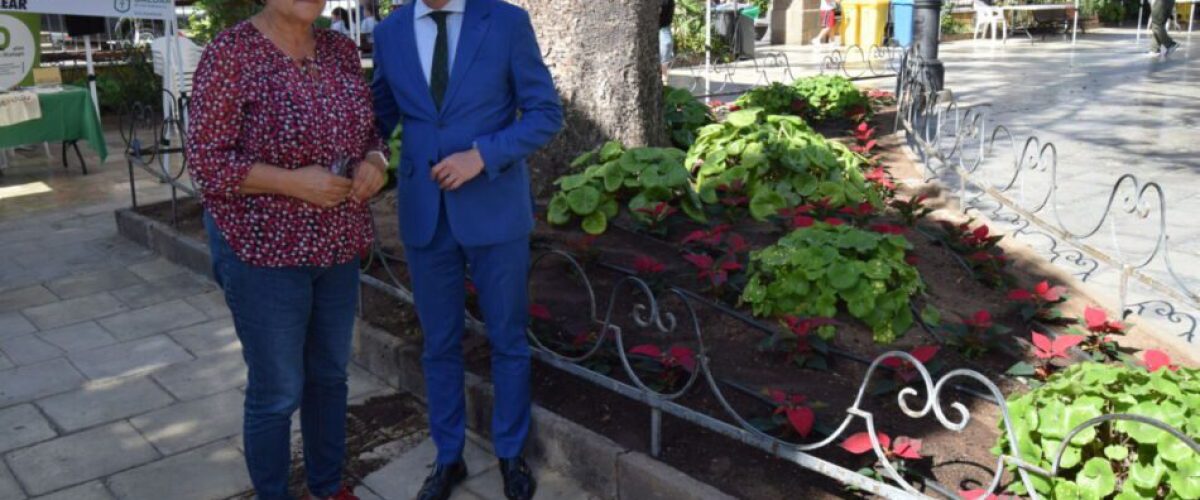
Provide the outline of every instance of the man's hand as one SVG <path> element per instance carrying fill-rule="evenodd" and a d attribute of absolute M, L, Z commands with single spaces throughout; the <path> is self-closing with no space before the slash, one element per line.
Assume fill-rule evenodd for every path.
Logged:
<path fill-rule="evenodd" d="M 456 153 L 444 159 L 431 170 L 432 179 L 444 190 L 450 191 L 455 190 L 476 177 L 483 171 L 484 165 L 483 159 L 477 149 L 472 148 L 471 150 Z"/>
<path fill-rule="evenodd" d="M 290 182 L 286 194 L 322 208 L 331 208 L 344 202 L 351 191 L 352 184 L 351 180 L 334 175 L 327 167 L 319 165 L 311 165 L 291 171 L 289 176 Z"/>
<path fill-rule="evenodd" d="M 354 167 L 353 182 L 349 198 L 357 202 L 365 202 L 375 195 L 383 186 L 386 182 L 386 165 L 379 154 L 372 154 Z"/>

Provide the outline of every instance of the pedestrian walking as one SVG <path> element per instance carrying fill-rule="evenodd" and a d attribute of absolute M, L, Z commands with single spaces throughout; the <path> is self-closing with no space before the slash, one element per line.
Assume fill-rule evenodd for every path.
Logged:
<path fill-rule="evenodd" d="M 1169 57 L 1178 47 L 1178 43 L 1173 40 L 1167 32 L 1166 23 L 1174 14 L 1175 0 L 1154 0 L 1152 5 L 1150 25 L 1152 33 L 1151 42 L 1151 50 L 1148 55 L 1152 57 Z"/>

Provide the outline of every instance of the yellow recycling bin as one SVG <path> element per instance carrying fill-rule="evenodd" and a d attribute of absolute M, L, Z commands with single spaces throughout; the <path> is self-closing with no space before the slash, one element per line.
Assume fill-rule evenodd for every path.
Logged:
<path fill-rule="evenodd" d="M 865 50 L 873 46 L 882 46 L 888 17 L 889 0 L 843 0 L 841 4 L 843 17 L 839 32 L 844 46 L 858 46 Z"/>

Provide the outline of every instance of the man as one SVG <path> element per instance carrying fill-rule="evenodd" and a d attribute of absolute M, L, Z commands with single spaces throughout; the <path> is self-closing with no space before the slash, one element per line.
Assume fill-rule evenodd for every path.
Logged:
<path fill-rule="evenodd" d="M 1178 43 L 1173 40 L 1168 33 L 1165 26 L 1167 22 L 1174 14 L 1175 0 L 1154 0 L 1152 4 L 1151 18 L 1150 23 L 1152 33 L 1151 50 L 1148 55 L 1152 57 L 1169 57 L 1178 47 Z"/>
<path fill-rule="evenodd" d="M 675 56 L 675 49 L 672 31 L 672 27 L 675 8 L 675 0 L 660 0 L 660 6 L 659 29 L 659 40 L 660 56 L 661 74 L 664 85 L 668 85 L 670 66 Z"/>
<path fill-rule="evenodd" d="M 398 205 L 401 234 L 412 279 L 415 303 L 424 334 L 423 370 L 425 374 L 431 433 L 438 450 L 436 462 L 419 495 L 422 500 L 445 499 L 468 474 L 462 458 L 465 436 L 464 368 L 461 341 L 463 336 L 466 268 L 477 288 L 492 352 L 492 378 L 496 390 L 492 435 L 508 499 L 530 499 L 536 485 L 521 455 L 530 425 L 530 352 L 525 335 L 528 312 L 527 277 L 529 262 L 529 234 L 533 226 L 529 171 L 524 158 L 548 142 L 562 127 L 562 109 L 550 74 L 542 59 L 528 13 L 500 0 L 415 0 L 391 15 L 376 27 L 373 90 L 378 125 L 387 137 L 398 123 L 402 124 L 404 141 L 398 172 Z"/>

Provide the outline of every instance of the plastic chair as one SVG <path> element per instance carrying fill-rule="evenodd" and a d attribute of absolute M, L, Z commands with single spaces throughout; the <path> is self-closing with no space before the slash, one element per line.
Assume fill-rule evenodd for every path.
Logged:
<path fill-rule="evenodd" d="M 1007 40 L 1008 26 L 1002 9 L 987 4 L 979 0 L 975 0 L 972 7 L 975 11 L 975 22 L 973 34 L 973 39 L 978 39 L 981 29 L 990 29 L 990 39 L 996 40 L 997 29 L 999 29 L 1002 40 Z"/>

